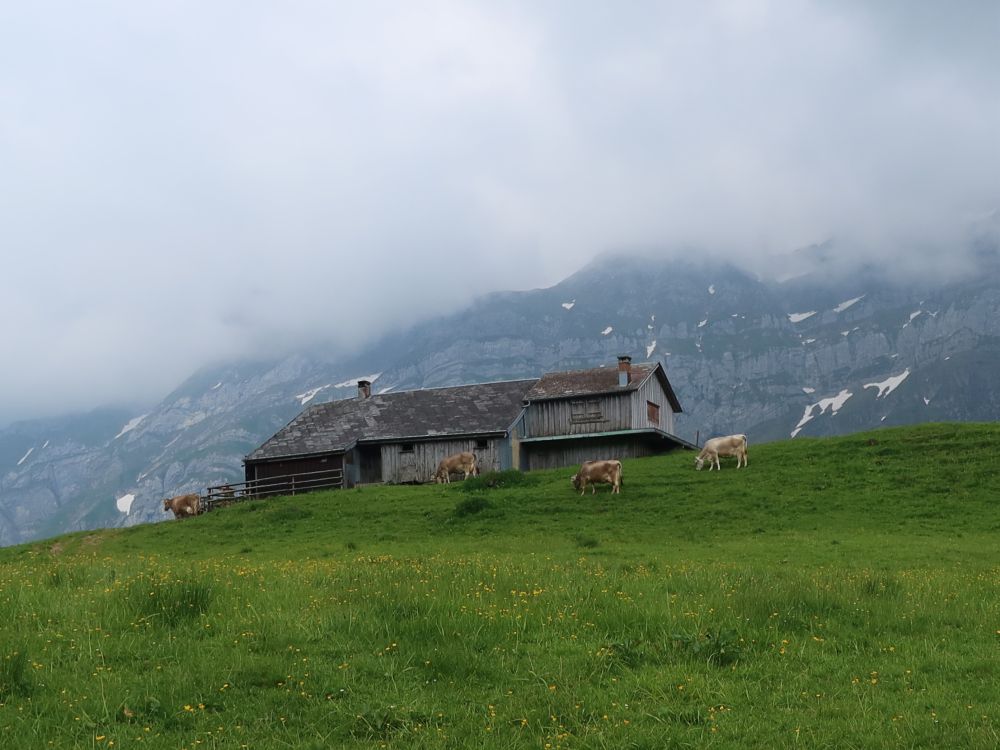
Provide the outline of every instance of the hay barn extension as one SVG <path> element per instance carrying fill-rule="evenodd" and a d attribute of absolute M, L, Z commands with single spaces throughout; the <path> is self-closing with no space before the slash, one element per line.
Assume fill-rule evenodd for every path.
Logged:
<path fill-rule="evenodd" d="M 675 414 L 682 410 L 660 363 L 631 364 L 631 358 L 622 356 L 617 367 L 544 374 L 540 379 L 507 381 L 372 395 L 369 381 L 359 381 L 357 397 L 311 406 L 244 459 L 246 482 L 342 470 L 344 487 L 373 483 L 423 483 L 432 481 L 439 462 L 448 455 L 469 451 L 475 454 L 480 471 L 550 468 L 571 465 L 597 457 L 627 458 L 650 455 L 681 446 L 694 447 L 673 434 Z"/>

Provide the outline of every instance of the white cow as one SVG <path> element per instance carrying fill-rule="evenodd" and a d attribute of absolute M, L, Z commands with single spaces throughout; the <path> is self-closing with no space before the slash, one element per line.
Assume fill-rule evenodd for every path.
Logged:
<path fill-rule="evenodd" d="M 719 456 L 735 456 L 737 460 L 737 468 L 747 465 L 748 453 L 748 441 L 746 435 L 739 434 L 722 437 L 712 438 L 706 442 L 695 461 L 696 469 L 701 470 L 704 462 L 708 460 L 710 464 L 709 470 L 716 469 L 721 470 Z"/>

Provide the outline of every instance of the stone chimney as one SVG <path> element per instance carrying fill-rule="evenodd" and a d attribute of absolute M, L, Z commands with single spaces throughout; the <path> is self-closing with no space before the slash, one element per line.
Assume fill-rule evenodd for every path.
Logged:
<path fill-rule="evenodd" d="M 371 394 L 371 382 L 367 380 L 359 380 L 357 384 L 358 386 L 358 399 L 362 400 L 370 398 Z"/>
<path fill-rule="evenodd" d="M 626 387 L 631 381 L 631 357 L 627 355 L 620 355 L 618 358 L 618 371 L 619 375 L 618 380 L 620 387 Z"/>

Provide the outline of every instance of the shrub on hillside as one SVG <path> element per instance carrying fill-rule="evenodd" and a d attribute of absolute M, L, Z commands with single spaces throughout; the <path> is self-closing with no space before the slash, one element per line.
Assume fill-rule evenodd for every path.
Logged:
<path fill-rule="evenodd" d="M 732 630 L 709 630 L 705 632 L 691 633 L 677 633 L 672 636 L 673 645 L 675 649 L 697 660 L 717 666 L 726 666 L 734 663 L 740 659 L 742 655 L 741 641 L 738 634 Z"/>
<path fill-rule="evenodd" d="M 481 496 L 467 498 L 456 504 L 454 511 L 455 516 L 459 517 L 463 517 L 476 514 L 493 507 L 493 504 L 487 499 Z"/>
<path fill-rule="evenodd" d="M 32 690 L 31 671 L 31 664 L 23 648 L 19 648 L 0 655 L 0 699 L 5 699 L 11 696 L 28 696 Z"/>
<path fill-rule="evenodd" d="M 461 485 L 462 491 L 467 492 L 522 486 L 530 486 L 538 483 L 538 477 L 512 469 L 499 472 L 489 472 L 464 480 Z"/>
<path fill-rule="evenodd" d="M 128 618 L 154 625 L 162 625 L 170 627 L 178 626 L 207 613 L 215 594 L 214 589 L 209 585 L 196 581 L 163 579 L 140 577 L 128 583 L 119 593 L 122 612 Z"/>

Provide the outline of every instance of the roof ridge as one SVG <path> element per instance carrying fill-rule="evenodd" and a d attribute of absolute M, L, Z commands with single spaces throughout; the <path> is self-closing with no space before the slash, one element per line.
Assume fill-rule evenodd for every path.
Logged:
<path fill-rule="evenodd" d="M 407 393 L 424 392 L 439 390 L 475 387 L 490 385 L 525 383 L 539 380 L 541 376 L 518 379 L 489 381 L 478 383 L 466 383 L 448 386 L 445 385 L 426 388 L 414 388 L 407 390 L 396 391 L 374 394 L 372 395 L 385 396 L 398 395 Z"/>

